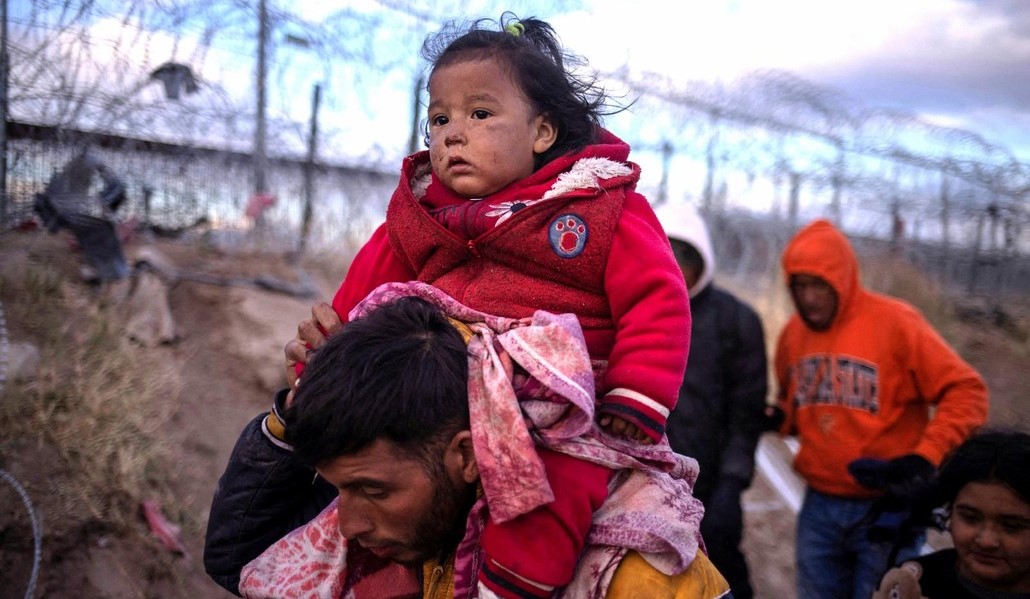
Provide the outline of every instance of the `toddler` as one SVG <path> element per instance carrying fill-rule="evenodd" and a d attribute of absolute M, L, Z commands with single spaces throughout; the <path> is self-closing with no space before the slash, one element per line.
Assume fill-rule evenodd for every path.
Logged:
<path fill-rule="evenodd" d="M 386 282 L 417 280 L 431 284 L 468 306 L 486 313 L 515 318 L 529 317 L 537 310 L 578 315 L 590 354 L 599 366 L 598 423 L 607 433 L 647 444 L 663 441 L 665 422 L 676 401 L 687 358 L 690 321 L 687 292 L 667 239 L 647 200 L 635 191 L 641 169 L 628 160 L 629 146 L 599 125 L 608 100 L 596 83 L 573 72 L 579 60 L 565 54 L 550 24 L 533 18 L 518 20 L 508 12 L 497 22 L 481 20 L 462 30 L 452 26 L 426 40 L 422 53 L 431 65 L 426 143 L 429 149 L 407 157 L 383 224 L 356 255 L 332 304 L 341 319 L 372 290 Z M 556 501 L 512 521 L 488 524 L 483 536 L 484 562 L 479 582 L 501 597 L 545 597 L 570 581 L 594 513 L 606 497 L 610 470 L 601 466 L 540 449 Z"/>

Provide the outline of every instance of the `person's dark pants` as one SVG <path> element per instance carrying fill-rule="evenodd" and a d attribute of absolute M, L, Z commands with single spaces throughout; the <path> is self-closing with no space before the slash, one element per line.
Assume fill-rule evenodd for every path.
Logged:
<path fill-rule="evenodd" d="M 734 599 L 753 599 L 753 590 L 749 581 L 749 572 L 746 560 L 740 548 L 743 528 L 743 519 L 739 493 L 717 492 L 710 497 L 700 498 L 705 507 L 705 515 L 701 524 L 701 531 L 709 558 L 722 574 L 730 585 Z"/>
<path fill-rule="evenodd" d="M 871 596 L 883 574 L 894 565 L 918 556 L 925 539 L 925 533 L 921 532 L 900 548 L 893 562 L 888 561 L 895 547 L 889 542 L 870 541 L 868 516 L 875 500 L 836 497 L 808 489 L 798 518 L 796 545 L 798 598 L 803 599 L 867 599 Z"/>

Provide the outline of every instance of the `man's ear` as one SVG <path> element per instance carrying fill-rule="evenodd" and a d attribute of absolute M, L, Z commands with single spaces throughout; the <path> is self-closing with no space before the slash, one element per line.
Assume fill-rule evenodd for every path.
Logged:
<path fill-rule="evenodd" d="M 533 148 L 534 154 L 541 154 L 548 150 L 555 143 L 558 133 L 558 128 L 550 117 L 546 114 L 542 114 L 537 116 L 534 122 L 536 127 L 536 136 Z"/>
<path fill-rule="evenodd" d="M 462 430 L 455 434 L 449 443 L 445 453 L 445 466 L 447 470 L 455 478 L 469 484 L 477 482 L 479 478 L 478 466 L 474 452 L 471 434 L 470 430 Z"/>

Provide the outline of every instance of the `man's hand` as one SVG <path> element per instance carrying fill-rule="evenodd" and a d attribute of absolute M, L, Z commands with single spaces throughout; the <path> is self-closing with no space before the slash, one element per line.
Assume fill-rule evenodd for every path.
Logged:
<path fill-rule="evenodd" d="M 284 349 L 286 360 L 286 376 L 290 389 L 286 402 L 287 407 L 291 406 L 299 377 L 299 371 L 308 361 L 309 352 L 325 343 L 327 337 L 339 331 L 343 326 L 342 321 L 330 305 L 323 301 L 312 306 L 311 313 L 311 318 L 303 320 L 298 324 L 296 337 L 288 342 Z"/>
<path fill-rule="evenodd" d="M 620 417 L 612 415 L 602 415 L 598 421 L 600 427 L 610 434 L 617 437 L 631 438 L 644 445 L 651 445 L 655 442 L 633 423 Z"/>

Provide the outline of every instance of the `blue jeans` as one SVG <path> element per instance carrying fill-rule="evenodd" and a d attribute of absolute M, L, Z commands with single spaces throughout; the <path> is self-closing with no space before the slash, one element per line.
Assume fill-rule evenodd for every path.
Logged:
<path fill-rule="evenodd" d="M 798 599 L 870 599 L 881 577 L 893 564 L 888 563 L 893 546 L 890 542 L 874 543 L 868 539 L 869 522 L 864 522 L 874 501 L 870 499 L 852 499 L 830 496 L 808 488 L 798 519 L 796 545 Z M 918 556 L 925 537 L 924 532 L 911 544 L 900 548 L 895 563 Z"/>

